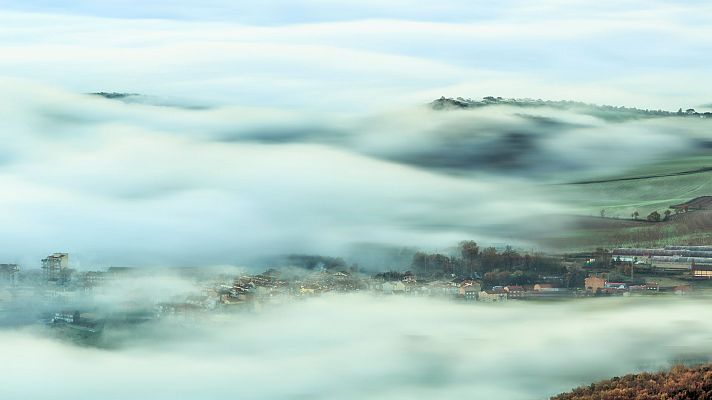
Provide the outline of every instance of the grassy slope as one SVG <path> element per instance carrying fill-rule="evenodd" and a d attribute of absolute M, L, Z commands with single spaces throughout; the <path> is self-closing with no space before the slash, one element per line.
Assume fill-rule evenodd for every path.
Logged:
<path fill-rule="evenodd" d="M 637 210 L 643 217 L 654 210 L 663 211 L 673 204 L 678 204 L 703 195 L 712 195 L 712 172 L 705 172 L 688 175 L 651 178 L 638 180 L 616 181 L 598 183 L 565 185 L 560 189 L 563 196 L 570 200 L 578 213 L 584 215 L 599 215 L 601 209 L 605 209 L 608 216 L 623 218 L 629 218 L 632 212 Z M 666 174 L 712 166 L 712 156 L 699 156 L 667 161 L 630 171 L 612 178 L 623 178 L 647 175 Z"/>
<path fill-rule="evenodd" d="M 659 247 L 667 245 L 685 244 L 692 245 L 712 245 L 712 212 L 706 211 L 698 211 L 672 217 L 670 221 L 655 223 L 640 221 L 605 219 L 594 217 L 571 217 L 570 228 L 555 235 L 551 235 L 541 240 L 541 244 L 545 247 L 554 250 L 568 251 L 593 249 L 597 247 L 611 248 L 616 247 Z"/>
<path fill-rule="evenodd" d="M 563 185 L 557 188 L 558 194 L 574 207 L 575 213 L 583 217 L 573 219 L 569 229 L 550 236 L 542 241 L 545 246 L 559 250 L 581 250 L 600 247 L 635 246 L 661 246 L 669 244 L 712 244 L 712 212 L 692 212 L 687 215 L 674 216 L 670 221 L 659 223 L 636 222 L 628 220 L 634 211 L 638 211 L 643 218 L 655 209 L 662 214 L 670 205 L 682 203 L 699 196 L 712 195 L 712 171 L 687 175 L 650 178 L 646 179 Z M 712 156 L 693 156 L 666 161 L 632 170 L 609 179 L 614 179 L 681 172 L 712 166 Z M 606 216 L 620 219 L 592 217 L 599 216 L 601 208 L 606 210 Z"/>

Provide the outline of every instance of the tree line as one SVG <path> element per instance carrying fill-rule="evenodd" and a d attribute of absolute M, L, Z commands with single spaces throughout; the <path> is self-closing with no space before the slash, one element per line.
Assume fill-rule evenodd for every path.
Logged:
<path fill-rule="evenodd" d="M 506 246 L 501 252 L 494 247 L 488 247 L 481 249 L 475 241 L 464 241 L 459 244 L 458 255 L 453 256 L 437 253 L 416 252 L 413 256 L 410 266 L 410 270 L 414 275 L 432 278 L 446 277 L 477 278 L 482 279 L 484 286 L 511 285 L 524 285 L 537 283 L 545 276 L 559 278 L 566 287 L 581 287 L 586 276 L 585 271 L 577 268 L 566 268 L 560 259 L 539 254 L 521 254 L 510 246 Z"/>

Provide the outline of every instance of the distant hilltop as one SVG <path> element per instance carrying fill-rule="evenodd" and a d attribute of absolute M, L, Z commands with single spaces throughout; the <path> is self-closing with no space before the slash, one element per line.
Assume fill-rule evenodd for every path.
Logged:
<path fill-rule="evenodd" d="M 598 105 L 574 101 L 560 100 L 556 101 L 525 98 L 507 98 L 487 96 L 480 100 L 466 99 L 461 97 L 453 98 L 442 97 L 430 103 L 431 107 L 436 110 L 476 108 L 497 105 L 505 105 L 523 107 L 546 107 L 569 110 L 574 110 L 582 113 L 609 119 L 617 116 L 623 119 L 659 117 L 685 117 L 712 118 L 712 112 L 705 112 L 701 113 L 691 108 L 685 110 L 681 108 L 677 111 L 656 110 L 633 108 L 621 106 Z"/>
<path fill-rule="evenodd" d="M 135 93 L 131 93 L 111 92 L 94 92 L 88 94 L 93 95 L 104 97 L 110 99 L 122 99 L 128 97 L 135 96 L 139 96 L 139 94 Z"/>

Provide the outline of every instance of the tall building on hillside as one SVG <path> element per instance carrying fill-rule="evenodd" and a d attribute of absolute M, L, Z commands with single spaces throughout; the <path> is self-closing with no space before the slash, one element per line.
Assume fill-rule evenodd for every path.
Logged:
<path fill-rule="evenodd" d="M 69 254 L 67 253 L 54 253 L 41 260 L 43 270 L 48 281 L 56 281 L 60 279 L 62 275 L 68 268 Z"/>

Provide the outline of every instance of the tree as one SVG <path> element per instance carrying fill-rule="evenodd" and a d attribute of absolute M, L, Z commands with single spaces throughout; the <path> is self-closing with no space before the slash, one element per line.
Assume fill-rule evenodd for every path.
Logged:
<path fill-rule="evenodd" d="M 601 209 L 600 212 L 600 217 L 603 218 L 604 218 L 606 214 L 606 210 L 605 209 Z"/>
<path fill-rule="evenodd" d="M 669 220 L 670 217 L 672 213 L 669 209 L 667 210 L 665 210 L 664 215 L 664 219 L 665 221 Z"/>
<path fill-rule="evenodd" d="M 413 256 L 410 267 L 416 274 L 422 274 L 428 276 L 440 274 L 449 274 L 453 272 L 457 262 L 449 257 L 439 253 L 430 254 L 418 251 Z"/>
<path fill-rule="evenodd" d="M 578 267 L 572 267 L 566 270 L 564 277 L 564 283 L 567 288 L 580 288 L 584 287 L 585 280 L 588 275 L 586 271 Z"/>
<path fill-rule="evenodd" d="M 464 241 L 460 242 L 460 250 L 462 257 L 466 262 L 466 265 L 472 277 L 473 273 L 474 260 L 478 256 L 479 252 L 479 248 L 476 242 L 471 240 L 469 241 Z"/>
<path fill-rule="evenodd" d="M 505 249 L 502 253 L 501 256 L 505 265 L 508 269 L 512 269 L 515 263 L 518 262 L 521 257 L 511 246 L 507 245 Z"/>
<path fill-rule="evenodd" d="M 410 268 L 418 273 L 427 272 L 428 255 L 426 253 L 418 251 L 413 255 Z"/>
<path fill-rule="evenodd" d="M 647 220 L 653 222 L 659 222 L 661 219 L 661 215 L 657 211 L 653 211 L 647 216 Z"/>
<path fill-rule="evenodd" d="M 633 212 L 632 215 L 631 215 L 634 220 L 638 220 L 639 216 L 640 215 L 638 211 L 637 210 Z"/>
<path fill-rule="evenodd" d="M 460 248 L 461 254 L 463 259 L 468 260 L 474 260 L 479 253 L 479 247 L 475 241 L 461 241 L 460 244 Z"/>
<path fill-rule="evenodd" d="M 481 265 L 480 265 L 482 272 L 494 269 L 498 266 L 498 255 L 497 250 L 493 247 L 489 247 L 484 249 L 480 255 Z"/>

